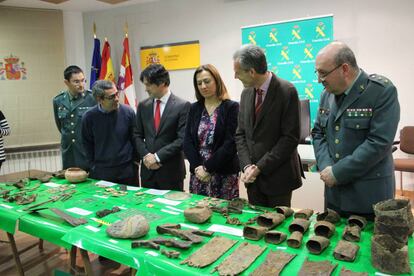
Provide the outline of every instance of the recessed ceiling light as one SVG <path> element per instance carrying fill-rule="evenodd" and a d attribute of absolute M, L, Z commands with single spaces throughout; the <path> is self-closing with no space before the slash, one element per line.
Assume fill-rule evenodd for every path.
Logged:
<path fill-rule="evenodd" d="M 69 0 L 39 0 L 41 1 L 54 4 L 60 4 L 64 2 L 66 2 Z"/>
<path fill-rule="evenodd" d="M 128 1 L 129 0 L 97 0 L 97 1 L 106 3 L 114 5 L 115 4 L 117 4 Z"/>

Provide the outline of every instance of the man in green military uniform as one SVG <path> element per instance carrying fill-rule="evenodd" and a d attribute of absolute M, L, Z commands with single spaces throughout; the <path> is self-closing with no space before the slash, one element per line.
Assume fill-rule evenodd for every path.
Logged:
<path fill-rule="evenodd" d="M 83 71 L 77 66 L 71 65 L 64 70 L 64 81 L 68 89 L 62 92 L 53 99 L 54 116 L 57 127 L 61 134 L 61 148 L 63 169 L 71 167 L 79 167 L 88 170 L 85 153 L 81 139 L 81 120 L 84 113 L 91 107 L 97 104 L 90 90 L 85 90 L 85 79 Z"/>
<path fill-rule="evenodd" d="M 332 42 L 318 53 L 315 64 L 318 81 L 326 88 L 321 97 L 317 119 L 312 132 L 315 155 L 321 178 L 325 184 L 325 207 L 336 210 L 343 216 L 358 214 L 373 219 L 372 205 L 380 201 L 393 198 L 395 193 L 395 185 L 392 146 L 400 117 L 400 110 L 396 88 L 387 78 L 377 75 L 369 75 L 358 67 L 354 54 L 348 46 L 341 42 Z"/>

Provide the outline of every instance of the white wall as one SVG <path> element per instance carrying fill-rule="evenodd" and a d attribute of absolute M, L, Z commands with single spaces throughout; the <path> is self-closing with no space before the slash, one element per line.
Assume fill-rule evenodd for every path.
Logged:
<path fill-rule="evenodd" d="M 139 59 L 139 48 L 145 46 L 194 40 L 199 40 L 201 45 L 201 63 L 212 63 L 219 69 L 234 100 L 239 100 L 242 87 L 239 81 L 233 79 L 232 54 L 241 45 L 241 32 L 240 27 L 249 25 L 330 14 L 334 14 L 334 38 L 346 42 L 354 50 L 359 64 L 366 72 L 382 74 L 391 79 L 398 89 L 401 108 L 401 116 L 400 127 L 407 125 L 414 125 L 414 108 L 410 107 L 414 100 L 414 95 L 411 91 L 411 80 L 414 69 L 414 60 L 411 49 L 414 41 L 412 34 L 414 1 L 410 0 L 391 1 L 387 0 L 350 0 L 346 1 L 316 0 L 312 1 L 304 0 L 287 1 L 277 0 L 161 0 L 159 1 L 105 11 L 83 13 L 85 40 L 86 68 L 90 70 L 93 36 L 92 30 L 93 22 L 97 24 L 97 33 L 100 40 L 107 36 L 112 48 L 112 59 L 117 72 L 122 54 L 123 27 L 128 21 L 133 70 L 138 99 L 141 100 L 147 97 L 142 85 L 138 82 L 140 70 Z M 192 82 L 193 70 L 171 71 L 171 90 L 192 102 L 194 100 Z M 414 178 L 410 176 L 412 184 Z"/>

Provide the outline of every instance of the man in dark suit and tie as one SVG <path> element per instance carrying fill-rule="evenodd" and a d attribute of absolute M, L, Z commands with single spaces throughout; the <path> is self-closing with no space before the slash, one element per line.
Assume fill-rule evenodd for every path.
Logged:
<path fill-rule="evenodd" d="M 141 82 L 145 85 L 146 90 L 150 97 L 139 104 L 137 110 L 137 120 L 135 134 L 135 142 L 137 150 L 143 165 L 141 167 L 141 184 L 143 187 L 167 190 L 183 190 L 183 181 L 185 177 L 185 172 L 184 155 L 182 149 L 187 114 L 190 107 L 190 103 L 172 94 L 169 88 L 170 80 L 168 71 L 161 64 L 151 64 L 141 73 L 140 78 Z"/>
<path fill-rule="evenodd" d="M 241 81 L 245 87 L 241 96 L 238 126 L 236 133 L 236 142 L 241 168 L 243 172 L 241 180 L 246 186 L 250 204 L 272 207 L 279 205 L 290 206 L 293 189 L 299 188 L 302 184 L 301 177 L 303 173 L 300 160 L 297 151 L 297 147 L 300 137 L 300 105 L 296 89 L 291 83 L 278 77 L 267 70 L 267 62 L 264 52 L 260 47 L 253 45 L 245 45 L 233 55 L 235 77 Z"/>

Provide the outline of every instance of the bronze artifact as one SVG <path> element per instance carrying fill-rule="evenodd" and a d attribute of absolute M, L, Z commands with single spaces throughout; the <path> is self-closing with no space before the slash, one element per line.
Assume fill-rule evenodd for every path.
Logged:
<path fill-rule="evenodd" d="M 126 218 L 122 220 L 116 222 L 111 225 L 106 229 L 106 233 L 110 236 L 116 238 L 121 238 L 125 239 L 132 238 L 138 238 L 144 236 L 148 233 L 150 227 L 147 221 L 144 216 L 140 215 L 135 215 Z"/>
<path fill-rule="evenodd" d="M 188 240 L 194 243 L 200 243 L 204 240 L 203 239 L 199 234 L 204 234 L 208 234 L 213 233 L 208 231 L 192 230 L 182 230 L 178 228 L 177 227 L 176 229 L 177 225 L 171 225 L 172 227 L 168 227 L 169 225 L 161 225 L 156 228 L 158 234 L 169 234 L 181 238 L 179 239 Z M 197 232 L 198 234 L 194 234 Z M 179 223 L 178 226 L 180 227 Z"/>
<path fill-rule="evenodd" d="M 333 257 L 338 260 L 353 262 L 354 261 L 359 250 L 359 246 L 356 244 L 348 241 L 342 240 L 340 240 L 334 250 Z"/>
<path fill-rule="evenodd" d="M 100 218 L 104 217 L 112 213 L 115 213 L 121 211 L 121 209 L 119 207 L 115 206 L 111 209 L 105 209 L 97 211 L 96 214 L 97 217 Z"/>
<path fill-rule="evenodd" d="M 342 276 L 368 276 L 369 274 L 365 272 L 356 272 L 349 270 L 344 267 L 342 267 L 342 268 L 339 275 Z"/>
<path fill-rule="evenodd" d="M 207 207 L 195 206 L 196 207 L 191 207 L 184 210 L 184 217 L 189 221 L 194 223 L 201 224 L 205 222 L 211 217 L 212 213 L 211 209 Z"/>
<path fill-rule="evenodd" d="M 257 220 L 257 224 L 261 226 L 265 227 L 269 229 L 272 229 L 280 224 L 284 221 L 285 217 L 284 215 L 279 213 L 273 212 L 267 212 L 263 214 L 258 216 Z"/>
<path fill-rule="evenodd" d="M 359 226 L 355 225 L 352 226 L 348 225 L 346 226 L 345 227 L 342 236 L 343 239 L 349 241 L 353 242 L 357 242 L 360 241 L 361 232 L 361 228 Z"/>
<path fill-rule="evenodd" d="M 335 229 L 336 229 L 334 224 L 328 221 L 319 221 L 315 224 L 314 228 L 315 234 L 319 236 L 323 236 L 327 238 L 330 238 L 334 233 L 335 235 Z"/>
<path fill-rule="evenodd" d="M 87 220 L 82 218 L 77 218 L 70 215 L 57 208 L 50 208 L 50 210 L 56 214 L 70 224 L 75 227 L 87 223 Z"/>
<path fill-rule="evenodd" d="M 54 173 L 52 173 L 53 176 L 60 179 L 64 179 L 65 177 L 65 170 L 60 170 Z"/>
<path fill-rule="evenodd" d="M 169 258 L 177 259 L 180 255 L 180 252 L 173 250 L 169 250 L 161 249 L 160 253 L 168 257 Z"/>
<path fill-rule="evenodd" d="M 228 202 L 228 204 L 227 208 L 229 213 L 234 213 L 241 214 L 243 209 L 246 202 L 246 200 L 240 198 L 236 198 Z"/>
<path fill-rule="evenodd" d="M 300 247 L 302 242 L 303 236 L 302 232 L 297 231 L 293 231 L 290 236 L 287 240 L 287 242 L 288 246 L 294 248 L 298 248 Z"/>
<path fill-rule="evenodd" d="M 314 211 L 311 209 L 304 209 L 300 210 L 294 213 L 294 218 L 299 218 L 309 220 L 309 218 L 313 215 Z"/>
<path fill-rule="evenodd" d="M 310 253 L 319 255 L 320 254 L 329 246 L 330 242 L 331 241 L 327 238 L 322 236 L 315 236 L 317 235 L 310 237 L 306 244 L 306 246 L 308 249 Z"/>
<path fill-rule="evenodd" d="M 212 238 L 208 243 L 204 245 L 194 253 L 185 260 L 180 263 L 183 264 L 187 264 L 192 267 L 202 268 L 207 266 L 214 262 L 219 258 L 232 247 L 238 242 L 224 237 L 217 236 Z"/>
<path fill-rule="evenodd" d="M 88 173 L 85 171 L 79 168 L 67 168 L 65 172 L 65 179 L 69 181 L 71 183 L 77 183 L 84 182 L 88 176 Z"/>
<path fill-rule="evenodd" d="M 241 273 L 251 265 L 255 261 L 257 257 L 259 257 L 266 248 L 251 244 L 247 242 L 243 242 L 239 247 L 220 264 L 213 269 L 211 272 L 218 271 L 219 275 L 237 275 Z"/>
<path fill-rule="evenodd" d="M 158 250 L 160 249 L 160 245 L 156 243 L 151 240 L 135 240 L 131 242 L 131 248 L 137 248 L 141 247 L 150 248 Z"/>
<path fill-rule="evenodd" d="M 290 207 L 284 206 L 276 206 L 275 208 L 276 212 L 277 212 L 284 215 L 286 219 L 287 218 L 289 217 L 295 212 Z"/>
<path fill-rule="evenodd" d="M 318 213 L 316 219 L 318 221 L 328 221 L 334 224 L 340 222 L 340 218 L 339 214 L 335 211 L 331 209 L 328 208 L 325 212 L 321 213 Z"/>
<path fill-rule="evenodd" d="M 275 244 L 279 244 L 283 242 L 287 238 L 287 234 L 284 233 L 279 231 L 269 231 L 265 234 L 264 238 L 267 243 Z"/>
<path fill-rule="evenodd" d="M 365 227 L 367 223 L 367 222 L 366 218 L 357 215 L 353 215 L 349 217 L 347 221 L 348 223 L 348 225 L 355 225 L 359 226 L 362 231 Z"/>
<path fill-rule="evenodd" d="M 337 265 L 338 264 L 333 264 L 329 261 L 310 261 L 308 258 L 303 264 L 300 271 L 299 272 L 299 276 L 320 275 L 331 275 L 332 273 L 335 269 Z"/>
<path fill-rule="evenodd" d="M 275 251 L 270 251 L 266 257 L 265 261 L 252 273 L 249 275 L 253 276 L 274 275 L 278 276 L 284 268 L 292 259 L 296 257 L 296 254 L 290 254 L 279 250 Z"/>
<path fill-rule="evenodd" d="M 245 239 L 256 240 L 260 240 L 268 230 L 266 227 L 258 226 L 244 226 L 243 231 L 243 237 L 247 238 Z"/>
<path fill-rule="evenodd" d="M 404 243 L 391 237 L 390 235 L 385 234 L 383 235 L 374 235 L 371 240 L 371 257 L 372 265 L 377 269 L 382 272 L 390 274 L 396 274 L 411 273 L 411 271 L 408 253 L 408 246 Z"/>
<path fill-rule="evenodd" d="M 291 223 L 289 226 L 289 232 L 299 231 L 300 232 L 303 234 L 307 231 L 310 225 L 310 221 L 306 219 L 299 218 L 295 218 Z"/>
<path fill-rule="evenodd" d="M 193 242 L 189 241 L 176 240 L 172 238 L 168 238 L 159 237 L 149 240 L 154 243 L 164 245 L 168 247 L 173 247 L 181 249 L 188 249 L 191 247 L 192 243 Z"/>

